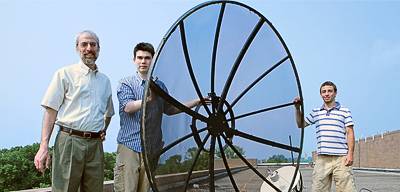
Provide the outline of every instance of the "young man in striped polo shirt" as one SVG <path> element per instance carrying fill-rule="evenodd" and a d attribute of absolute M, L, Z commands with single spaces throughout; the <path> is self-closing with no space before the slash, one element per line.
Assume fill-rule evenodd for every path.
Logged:
<path fill-rule="evenodd" d="M 341 105 L 340 103 L 335 101 L 337 90 L 336 85 L 329 81 L 325 81 L 320 88 L 320 94 L 323 100 L 324 104 L 320 107 L 312 110 L 312 112 L 302 120 L 303 113 L 300 108 L 301 102 L 299 97 L 295 98 L 294 101 L 296 109 L 296 120 L 299 128 L 304 128 L 314 123 L 316 127 L 317 143 L 317 155 L 313 173 L 312 192 L 327 192 L 331 190 L 332 179 L 335 183 L 337 192 L 355 192 L 356 190 L 353 175 L 352 166 L 353 162 L 354 144 L 355 143 L 353 126 L 354 126 L 350 110 Z"/>

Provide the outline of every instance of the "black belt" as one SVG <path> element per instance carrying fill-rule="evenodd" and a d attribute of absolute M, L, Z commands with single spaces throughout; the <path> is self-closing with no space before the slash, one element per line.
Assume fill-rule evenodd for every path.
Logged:
<path fill-rule="evenodd" d="M 89 132 L 81 131 L 73 129 L 68 128 L 66 127 L 60 126 L 60 131 L 62 131 L 68 133 L 69 135 L 73 135 L 78 136 L 85 138 L 100 138 L 101 136 L 101 132 Z"/>

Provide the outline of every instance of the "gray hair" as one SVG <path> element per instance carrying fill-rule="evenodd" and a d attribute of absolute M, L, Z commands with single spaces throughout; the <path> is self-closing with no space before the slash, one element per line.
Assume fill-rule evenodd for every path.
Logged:
<path fill-rule="evenodd" d="M 78 46 L 79 41 L 79 37 L 84 34 L 88 34 L 92 37 L 94 38 L 97 43 L 98 47 L 100 47 L 99 39 L 97 35 L 93 31 L 87 30 L 83 30 L 85 31 L 79 32 L 76 36 L 76 46 Z"/>

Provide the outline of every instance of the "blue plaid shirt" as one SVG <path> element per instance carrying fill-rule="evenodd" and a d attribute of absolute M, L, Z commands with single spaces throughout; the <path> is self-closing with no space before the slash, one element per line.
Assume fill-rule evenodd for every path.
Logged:
<path fill-rule="evenodd" d="M 123 78 L 119 82 L 117 89 L 117 95 L 119 102 L 120 128 L 117 139 L 118 144 L 122 144 L 136 152 L 142 152 L 140 129 L 142 110 L 132 113 L 127 113 L 123 110 L 128 102 L 136 100 L 142 100 L 146 81 L 141 78 L 137 72 L 135 75 Z M 151 128 L 157 130 L 154 130 L 154 135 L 159 141 L 162 140 L 161 126 L 162 114 L 164 110 L 164 100 L 158 97 L 156 100 L 156 105 L 151 105 L 148 109 L 150 114 L 146 115 L 151 117 Z M 156 84 L 161 87 L 164 91 L 168 92 L 164 84 L 160 80 L 155 80 Z"/>

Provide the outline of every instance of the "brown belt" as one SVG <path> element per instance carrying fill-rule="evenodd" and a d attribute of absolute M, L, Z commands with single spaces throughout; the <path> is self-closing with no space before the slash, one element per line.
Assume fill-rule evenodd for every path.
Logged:
<path fill-rule="evenodd" d="M 78 136 L 85 138 L 100 138 L 101 136 L 101 132 L 89 132 L 81 131 L 73 129 L 68 128 L 66 127 L 60 126 L 60 131 L 62 131 L 68 133 L 69 135 L 73 135 Z"/>

